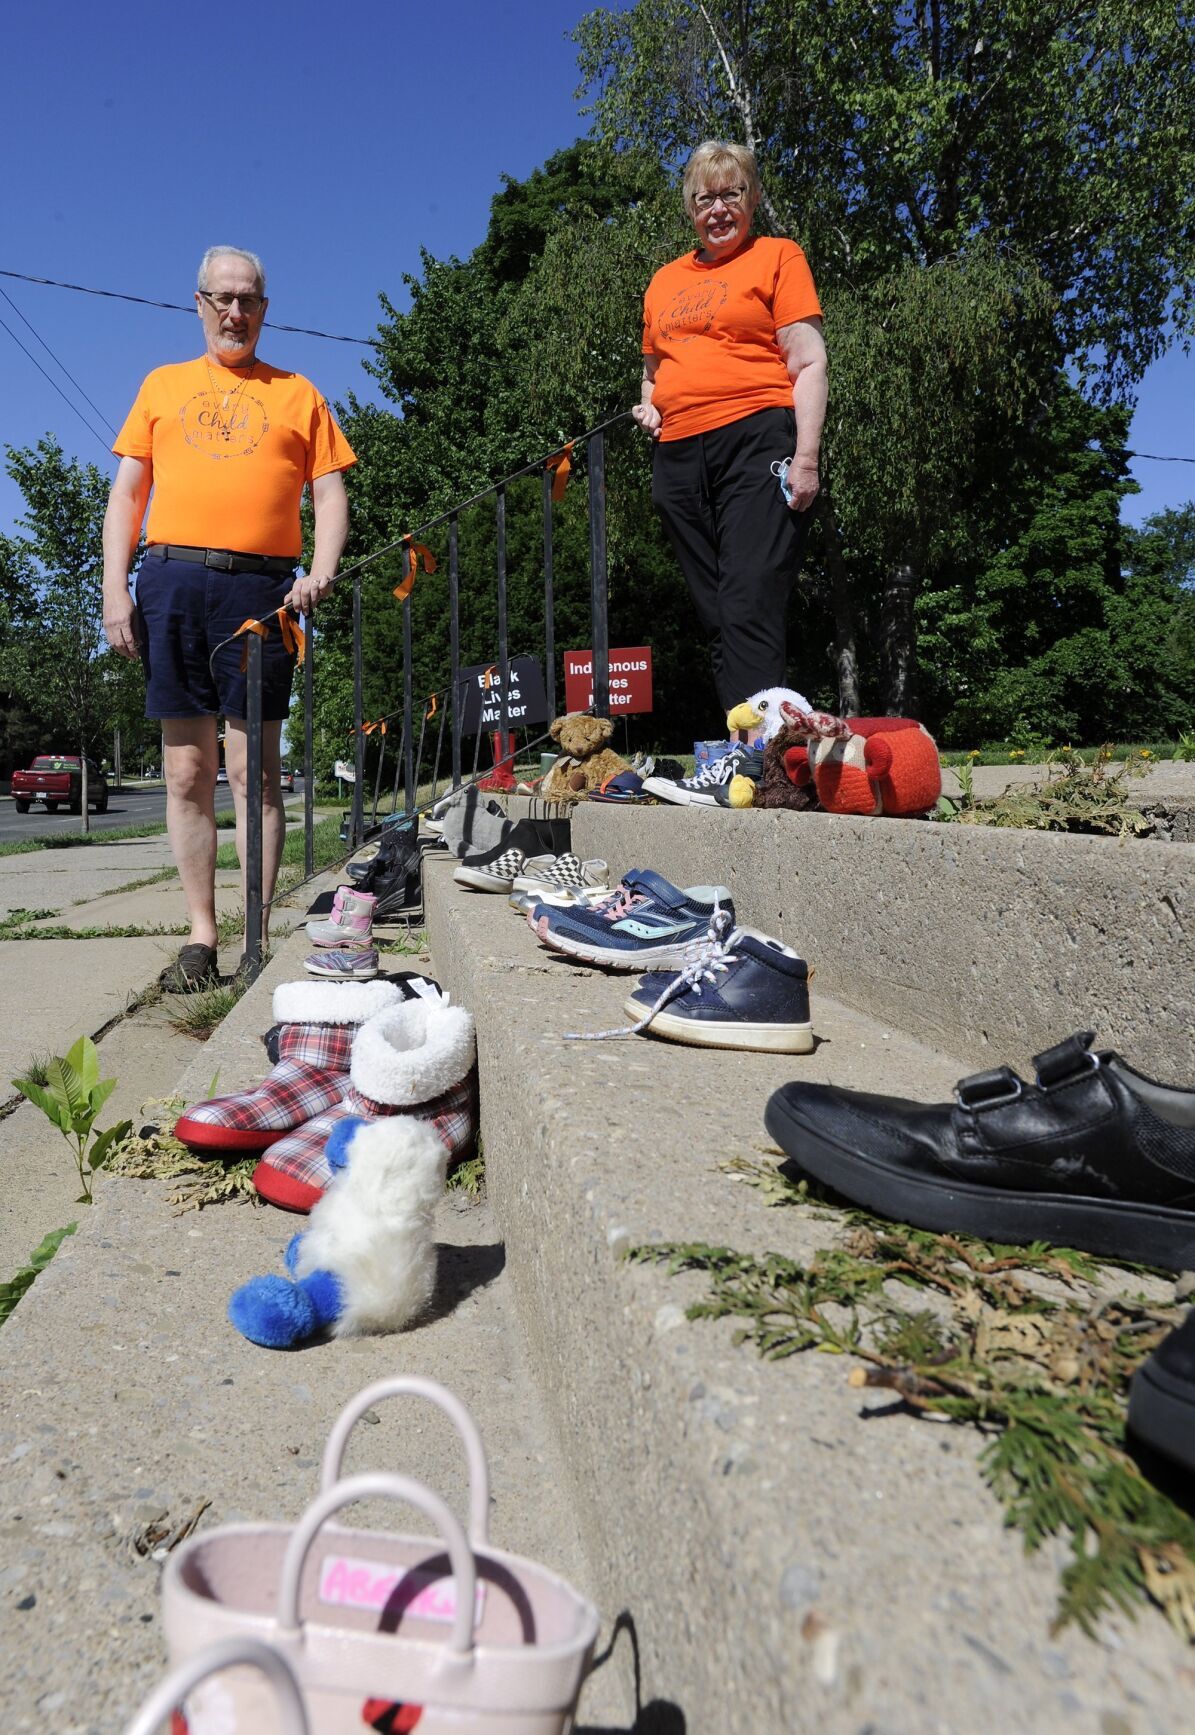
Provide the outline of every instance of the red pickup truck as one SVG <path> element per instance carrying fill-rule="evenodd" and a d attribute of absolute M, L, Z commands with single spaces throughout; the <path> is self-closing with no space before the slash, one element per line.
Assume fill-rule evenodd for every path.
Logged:
<path fill-rule="evenodd" d="M 14 772 L 11 779 L 11 792 L 17 813 L 27 813 L 33 801 L 43 801 L 47 812 L 54 813 L 64 804 L 75 815 L 82 812 L 82 763 L 79 754 L 49 754 L 37 756 L 28 770 Z M 108 806 L 108 785 L 102 772 L 90 759 L 87 763 L 88 785 L 88 805 L 98 813 L 106 813 Z"/>

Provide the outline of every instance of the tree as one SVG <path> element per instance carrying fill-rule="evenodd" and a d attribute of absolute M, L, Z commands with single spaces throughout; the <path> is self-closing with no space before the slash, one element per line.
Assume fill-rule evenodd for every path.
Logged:
<path fill-rule="evenodd" d="M 645 0 L 622 12 L 591 12 L 576 31 L 600 140 L 611 150 L 653 151 L 675 169 L 701 136 L 741 137 L 758 152 L 767 226 L 798 237 L 811 256 L 827 310 L 832 395 L 816 586 L 832 619 L 840 705 L 857 708 L 869 670 L 860 621 L 886 650 L 880 669 L 888 708 L 907 708 L 913 691 L 915 594 L 967 516 L 957 508 L 984 471 L 996 477 L 1007 462 L 1010 418 L 1050 416 L 1065 356 L 1097 398 L 1123 396 L 1165 344 L 1168 315 L 1180 330 L 1195 330 L 1192 100 L 1195 86 L 1191 31 L 1166 2 L 981 0 L 949 8 L 929 0 L 911 6 L 847 0 L 831 13 L 807 0 Z M 983 341 L 970 342 L 959 288 L 974 264 L 987 281 L 975 307 Z M 1053 354 L 1043 340 L 1043 308 L 1052 299 Z"/>
<path fill-rule="evenodd" d="M 1166 345 L 1168 317 L 1177 332 L 1195 332 L 1195 55 L 1189 10 L 1168 0 L 937 0 L 842 0 L 829 11 L 817 0 L 642 0 L 625 10 L 597 9 L 575 32 L 599 139 L 612 148 L 632 147 L 675 166 L 703 135 L 743 138 L 758 150 L 773 221 L 803 242 L 821 284 L 863 286 L 909 262 L 929 266 L 966 250 L 978 234 L 1030 261 L 1058 298 L 1057 328 L 1064 350 L 1106 395 L 1124 395 Z"/>
<path fill-rule="evenodd" d="M 1160 515 L 1135 531 L 1119 522 L 1121 499 L 1136 488 L 1128 474 L 1126 411 L 1094 407 L 1070 386 L 1061 392 L 1053 413 L 1030 430 L 1000 492 L 974 520 L 981 535 L 969 561 L 961 556 L 948 580 L 924 591 L 918 602 L 927 678 L 927 719 L 950 745 L 1022 737 L 1056 742 L 1154 738 L 1189 727 L 1195 712 L 1195 594 L 1191 587 L 1195 508 Z"/>
<path fill-rule="evenodd" d="M 127 667 L 108 650 L 102 626 L 102 526 L 110 482 L 96 466 L 67 459 L 57 439 L 47 433 L 34 448 L 6 448 L 6 468 L 25 498 L 25 511 L 17 537 L 0 539 L 0 566 L 22 579 L 15 600 L 10 600 L 15 631 L 0 665 L 8 692 L 26 706 L 40 733 L 56 732 L 77 748 L 84 759 L 83 829 L 87 831 L 86 754 L 97 751 L 129 678 Z"/>

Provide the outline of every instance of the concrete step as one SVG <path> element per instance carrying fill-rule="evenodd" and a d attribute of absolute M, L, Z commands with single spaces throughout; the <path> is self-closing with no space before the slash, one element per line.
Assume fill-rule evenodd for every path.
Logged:
<path fill-rule="evenodd" d="M 582 968 L 544 951 L 502 898 L 456 888 L 448 858 L 424 864 L 429 941 L 447 986 L 478 1015 L 487 1188 L 504 1245 L 527 1353 L 555 1424 L 603 1609 L 634 1632 L 644 1701 L 656 1705 L 667 1729 L 905 1735 L 987 1729 L 1159 1732 L 1182 1726 L 1190 1714 L 1188 1653 L 1158 1615 L 1106 1619 L 1096 1643 L 1071 1630 L 1051 1636 L 1062 1553 L 1052 1546 L 1029 1558 L 978 1474 L 979 1437 L 918 1419 L 847 1386 L 847 1367 L 836 1356 L 802 1355 L 766 1364 L 735 1341 L 731 1322 L 686 1322 L 683 1309 L 705 1291 L 704 1279 L 623 1261 L 630 1246 L 689 1240 L 806 1258 L 840 1233 L 836 1214 L 817 1207 L 777 1210 L 718 1166 L 729 1158 L 774 1159 L 761 1117 L 769 1090 L 794 1075 L 939 1100 L 970 1064 L 965 1044 L 951 1053 L 823 991 L 838 959 L 870 933 L 881 956 L 894 941 L 881 888 L 844 855 L 829 879 L 801 827 L 790 856 L 800 887 L 778 910 L 830 964 L 815 982 L 816 1054 L 795 1058 L 707 1051 L 643 1039 L 577 1043 L 563 1033 L 618 1026 L 630 978 Z M 577 816 L 573 840 L 580 853 L 649 864 L 689 883 L 731 878 L 751 920 L 777 907 L 779 854 L 769 863 L 760 840 L 776 827 L 763 815 L 754 855 L 718 814 L 688 852 L 666 844 L 681 815 L 605 809 L 618 823 Z M 903 870 L 926 904 L 915 939 L 930 952 L 939 879 L 915 877 L 915 860 Z M 921 1005 L 940 987 L 936 976 L 910 1004 Z"/>
<path fill-rule="evenodd" d="M 122 1727 L 165 1664 L 157 1598 L 161 1563 L 137 1553 L 134 1539 L 160 1513 L 177 1525 L 205 1502 L 204 1528 L 237 1518 L 295 1518 L 313 1496 L 322 1443 L 341 1404 L 368 1382 L 396 1371 L 421 1372 L 443 1381 L 471 1406 L 490 1454 L 493 1489 L 491 1534 L 502 1546 L 543 1561 L 594 1594 L 562 1465 L 520 1343 L 504 1249 L 489 1207 L 450 1193 L 439 1210 L 440 1282 L 431 1320 L 403 1336 L 318 1344 L 287 1355 L 256 1348 L 235 1334 L 224 1313 L 231 1291 L 252 1274 L 282 1270 L 282 1251 L 299 1222 L 275 1209 L 226 1204 L 180 1217 L 167 1204 L 168 1184 L 100 1177 L 94 1206 L 75 1208 L 81 1224 L 0 1331 L 0 1724 L 9 1735 L 52 1728 L 64 1735 L 108 1735 Z M 269 1026 L 272 986 L 300 976 L 307 943 L 296 933 L 184 1072 L 175 1089 L 190 1101 L 203 1097 L 218 1066 L 222 1091 L 248 1087 L 270 1069 L 259 1035 Z M 400 1468 L 432 1484 L 463 1514 L 466 1491 L 462 1456 L 441 1417 L 422 1404 L 379 1407 L 376 1426 L 360 1426 L 349 1453 L 351 1468 Z M 586 1687 L 579 1728 L 595 1735 L 636 1727 L 636 1706 L 616 1669 L 603 1666 Z M 349 1522 L 392 1524 L 394 1514 L 381 1508 Z"/>
<path fill-rule="evenodd" d="M 970 1068 L 1026 1059 L 1075 1029 L 1095 1028 L 1102 1046 L 1116 1047 L 1149 1074 L 1179 1082 L 1195 1081 L 1195 852 L 1167 844 L 901 820 L 686 807 L 621 808 L 586 803 L 574 810 L 571 835 L 578 855 L 605 857 L 614 875 L 648 863 L 678 884 L 725 883 L 733 890 L 740 918 L 782 938 L 818 965 L 820 985 L 845 1001 L 966 1059 Z"/>

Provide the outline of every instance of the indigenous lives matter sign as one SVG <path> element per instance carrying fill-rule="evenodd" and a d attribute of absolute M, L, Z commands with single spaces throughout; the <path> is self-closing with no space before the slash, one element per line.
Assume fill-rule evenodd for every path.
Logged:
<path fill-rule="evenodd" d="M 650 646 L 611 648 L 609 655 L 609 699 L 611 715 L 650 713 L 653 709 L 652 664 Z M 569 712 L 589 710 L 593 703 L 592 680 L 592 652 L 588 650 L 564 652 L 565 702 Z"/>

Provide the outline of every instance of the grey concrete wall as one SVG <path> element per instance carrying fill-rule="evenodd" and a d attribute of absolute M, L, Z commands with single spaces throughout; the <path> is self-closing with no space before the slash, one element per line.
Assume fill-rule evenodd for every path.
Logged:
<path fill-rule="evenodd" d="M 732 887 L 739 918 L 795 945 L 818 969 L 817 987 L 981 1066 L 1026 1057 L 1077 1028 L 1096 1028 L 1101 1046 L 1114 1046 L 1149 1073 L 1182 1083 L 1195 1080 L 1195 852 L 1156 841 L 1126 841 L 911 821 L 681 807 L 625 808 L 587 803 L 573 813 L 573 846 L 582 857 L 603 856 L 617 875 L 632 866 L 652 866 L 678 884 L 723 883 Z"/>

